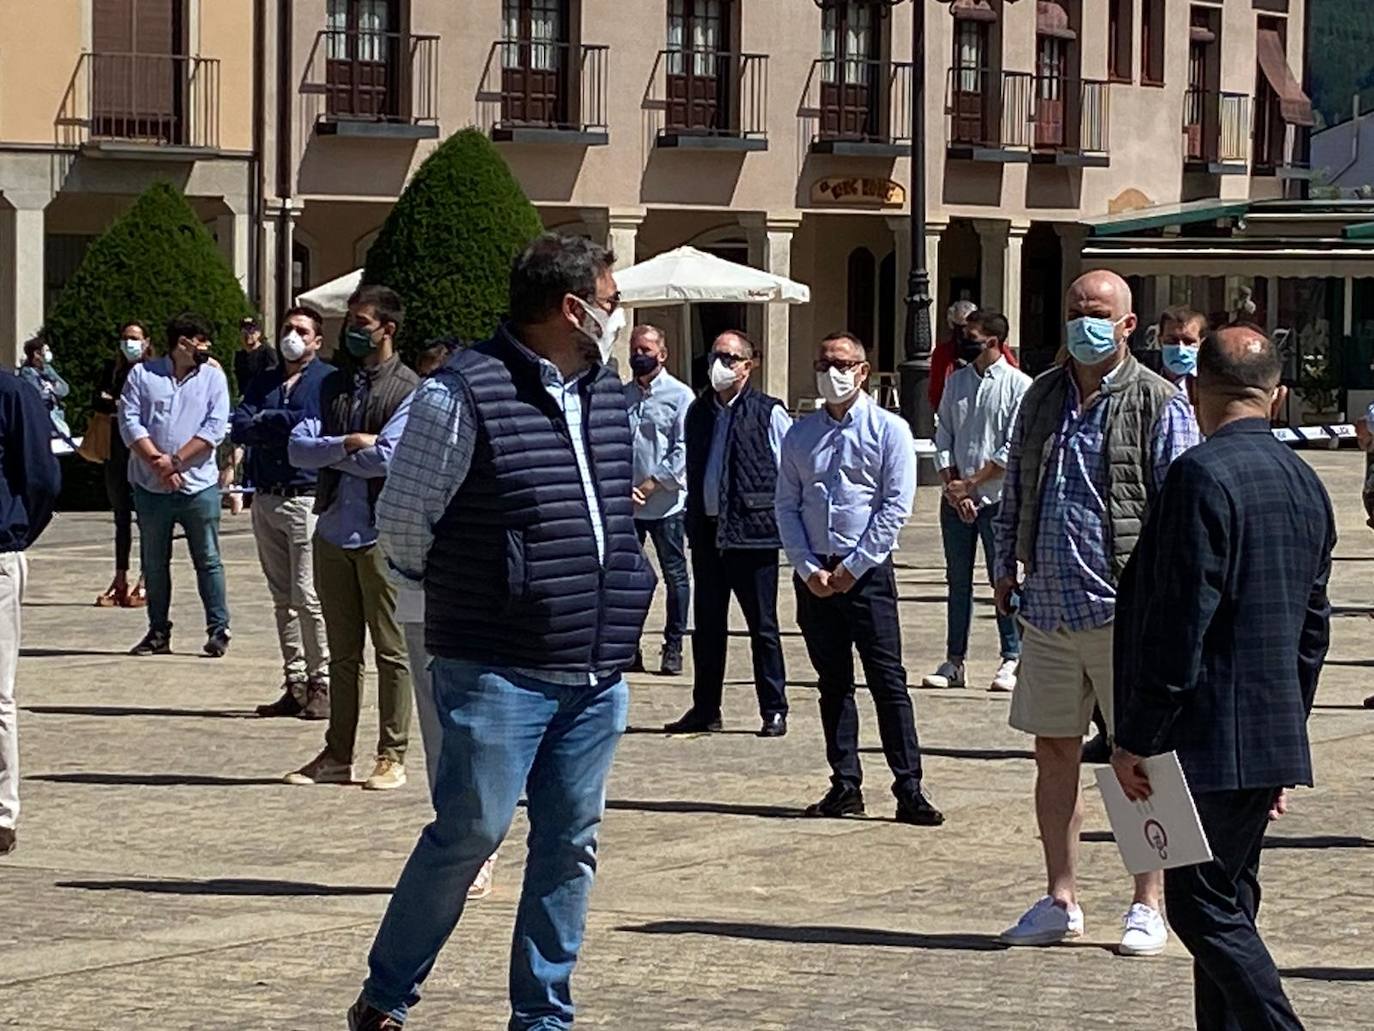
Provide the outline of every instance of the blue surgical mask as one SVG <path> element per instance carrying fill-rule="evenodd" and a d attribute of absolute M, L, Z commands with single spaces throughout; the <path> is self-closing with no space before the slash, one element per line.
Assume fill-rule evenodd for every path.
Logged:
<path fill-rule="evenodd" d="M 1080 364 L 1090 366 L 1102 363 L 1115 353 L 1118 345 L 1115 336 L 1115 330 L 1120 321 L 1107 318 L 1082 317 L 1068 321 L 1067 326 L 1067 348 L 1072 358 Z"/>
<path fill-rule="evenodd" d="M 364 358 L 376 347 L 372 332 L 364 328 L 349 325 L 344 332 L 344 345 L 348 352 L 356 358 Z"/>
<path fill-rule="evenodd" d="M 1165 368 L 1174 375 L 1182 377 L 1195 374 L 1199 351 L 1197 347 L 1185 345 L 1164 345 L 1162 349 L 1162 358 Z"/>

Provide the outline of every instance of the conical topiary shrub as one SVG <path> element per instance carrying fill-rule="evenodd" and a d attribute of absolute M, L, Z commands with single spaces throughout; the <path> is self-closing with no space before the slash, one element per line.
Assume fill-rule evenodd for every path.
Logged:
<path fill-rule="evenodd" d="M 507 310 L 511 260 L 543 229 L 538 215 L 492 143 L 477 129 L 465 129 L 449 138 L 423 163 L 389 215 L 370 251 L 363 282 L 388 285 L 400 294 L 407 312 L 398 345 L 410 362 L 428 341 L 442 337 L 481 339 L 489 336 Z"/>
<path fill-rule="evenodd" d="M 206 317 L 215 329 L 214 351 L 232 382 L 232 356 L 238 345 L 238 322 L 252 310 L 232 270 L 194 210 L 178 190 L 166 182 L 149 187 L 127 212 L 94 241 L 46 321 L 46 331 L 54 349 L 57 367 L 73 388 L 64 406 L 74 428 L 84 427 L 94 385 L 98 382 L 104 363 L 115 357 L 120 325 L 132 319 L 146 324 L 159 354 L 165 351 L 164 329 L 170 317 L 187 310 Z"/>

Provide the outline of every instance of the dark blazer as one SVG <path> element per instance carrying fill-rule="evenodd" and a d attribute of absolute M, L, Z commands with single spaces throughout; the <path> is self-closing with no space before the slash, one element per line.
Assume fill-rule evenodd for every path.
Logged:
<path fill-rule="evenodd" d="M 242 398 L 230 415 L 230 436 L 233 443 L 248 448 L 245 460 L 245 482 L 261 491 L 288 489 L 306 491 L 316 486 L 316 471 L 293 467 L 289 461 L 288 446 L 292 431 L 303 419 L 321 417 L 320 400 L 323 383 L 336 369 L 316 357 L 302 369 L 298 379 L 289 392 L 284 388 L 288 370 L 284 364 L 267 369 L 245 388 Z"/>
<path fill-rule="evenodd" d="M 1317 476 L 1301 458 L 1273 438 L 1265 420 L 1233 422 L 1174 461 L 1120 584 L 1115 631 L 1116 743 L 1142 757 L 1176 749 L 1194 792 L 1253 789 L 1313 783 L 1307 723 L 1328 644 L 1330 611 L 1327 586 L 1336 534 L 1331 502 Z"/>

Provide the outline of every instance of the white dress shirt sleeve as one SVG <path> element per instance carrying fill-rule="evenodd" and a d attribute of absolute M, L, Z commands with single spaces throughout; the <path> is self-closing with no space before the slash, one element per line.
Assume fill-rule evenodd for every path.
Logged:
<path fill-rule="evenodd" d="M 937 415 L 935 441 L 937 469 L 942 470 L 954 467 L 953 449 L 955 444 L 954 429 L 956 402 L 956 391 L 953 377 L 946 382 Z M 975 470 L 959 470 L 959 475 L 968 475 Z"/>
<path fill-rule="evenodd" d="M 781 542 L 787 558 L 801 578 L 805 581 L 822 567 L 811 550 L 802 515 L 803 490 L 805 483 L 805 466 L 809 459 L 803 450 L 800 437 L 793 437 L 783 443 L 781 461 L 775 493 L 775 515 Z"/>
<path fill-rule="evenodd" d="M 878 490 L 874 499 L 875 509 L 868 525 L 852 552 L 843 564 L 856 579 L 886 560 L 896 547 L 899 535 L 912 513 L 917 475 L 917 462 L 912 434 L 904 419 L 885 418 L 881 444 L 882 451 Z"/>

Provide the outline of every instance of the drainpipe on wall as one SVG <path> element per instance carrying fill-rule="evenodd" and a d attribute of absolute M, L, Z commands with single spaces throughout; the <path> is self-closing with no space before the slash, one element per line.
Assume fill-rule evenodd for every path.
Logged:
<path fill-rule="evenodd" d="M 277 285 L 273 326 L 279 323 L 283 313 L 291 306 L 293 299 L 292 291 L 294 208 L 292 198 L 294 191 L 294 154 L 292 124 L 293 95 L 292 90 L 294 12 L 292 0 L 278 0 L 277 94 L 276 193 L 279 202 L 276 265 Z"/>
<path fill-rule="evenodd" d="M 250 302 L 260 314 L 263 306 L 261 275 L 264 245 L 263 234 L 264 196 L 265 192 L 263 160 L 265 137 L 265 100 L 264 77 L 266 69 L 266 0 L 254 0 L 253 55 L 253 96 L 252 107 L 253 127 L 252 158 L 250 164 L 249 222 L 252 234 L 249 252 L 249 270 L 248 279 Z"/>

